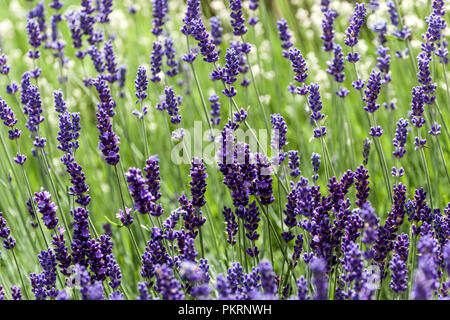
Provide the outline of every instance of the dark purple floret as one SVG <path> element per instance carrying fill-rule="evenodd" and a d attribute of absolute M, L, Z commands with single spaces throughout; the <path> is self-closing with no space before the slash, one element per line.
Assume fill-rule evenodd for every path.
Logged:
<path fill-rule="evenodd" d="M 361 79 L 359 79 L 357 80 L 352 82 L 352 86 L 357 90 L 361 90 L 363 89 L 365 85 L 365 81 Z"/>
<path fill-rule="evenodd" d="M 383 133 L 383 128 L 382 130 L 381 126 L 377 126 L 375 127 L 371 127 L 370 130 L 369 135 L 372 137 L 381 137 Z"/>
<path fill-rule="evenodd" d="M 121 222 L 123 226 L 130 226 L 133 222 L 134 219 L 131 213 L 130 214 L 131 210 L 130 208 L 125 208 L 125 213 L 123 210 L 119 209 L 119 211 L 116 215 L 117 218 L 120 219 Z"/>
<path fill-rule="evenodd" d="M 365 3 L 355 3 L 355 10 L 350 20 L 350 24 L 346 31 L 344 42 L 348 47 L 354 47 L 358 42 L 358 38 L 361 28 L 365 21 L 366 13 Z"/>
<path fill-rule="evenodd" d="M 0 74 L 4 75 L 8 75 L 10 71 L 10 66 L 7 65 L 8 59 L 8 58 L 5 54 L 1 54 L 0 56 Z M 13 83 L 16 87 L 17 86 L 13 81 Z M 0 52 L 1 53 L 1 49 Z"/>
<path fill-rule="evenodd" d="M 441 125 L 439 123 L 435 122 L 434 125 L 431 126 L 431 130 L 427 132 L 430 134 L 434 136 L 436 136 L 440 135 L 441 131 L 440 132 L 441 128 Z"/>
<path fill-rule="evenodd" d="M 349 52 L 347 55 L 346 60 L 351 63 L 355 63 L 359 61 L 360 60 L 360 56 L 359 53 L 355 52 L 356 53 Z"/>
<path fill-rule="evenodd" d="M 231 20 L 231 24 L 233 28 L 233 34 L 237 36 L 241 36 L 245 34 L 247 32 L 247 28 L 245 25 L 245 20 L 243 16 L 242 7 L 242 0 L 230 0 L 230 10 L 232 11 L 230 14 Z"/>
<path fill-rule="evenodd" d="M 11 109 L 4 100 L 0 97 L 0 118 L 3 122 L 6 127 L 12 128 L 16 125 L 17 121 L 15 115 Z M 13 137 L 16 134 L 12 134 Z M 11 133 L 10 132 L 10 135 L 11 137 Z"/>
<path fill-rule="evenodd" d="M 249 0 L 249 4 L 248 5 L 250 10 L 252 11 L 256 11 L 259 6 L 259 0 Z M 257 24 L 259 21 L 258 17 L 252 16 L 251 16 L 248 21 L 249 25 L 253 26 Z"/>
<path fill-rule="evenodd" d="M 10 288 L 11 290 L 12 300 L 22 300 L 22 297 L 21 288 L 16 286 L 11 286 Z"/>
<path fill-rule="evenodd" d="M 153 5 L 152 14 L 153 17 L 152 22 L 152 33 L 156 36 L 162 35 L 163 30 L 162 26 L 163 27 L 167 19 L 168 19 L 167 14 L 169 9 L 168 6 L 168 1 L 166 0 L 152 0 L 152 7 Z"/>
<path fill-rule="evenodd" d="M 56 217 L 56 213 L 57 207 L 54 202 L 50 201 L 51 196 L 49 192 L 41 188 L 41 191 L 35 193 L 34 201 L 36 202 L 38 212 L 42 214 L 42 219 L 46 227 L 50 230 L 54 229 L 58 223 L 58 218 Z"/>
<path fill-rule="evenodd" d="M 14 80 L 10 83 L 12 84 L 7 84 L 6 87 L 6 91 L 8 94 L 15 95 L 15 93 L 19 90 L 19 86 Z"/>
<path fill-rule="evenodd" d="M 323 43 L 322 49 L 327 52 L 333 50 L 334 46 L 333 42 L 334 40 L 335 33 L 334 28 L 334 22 L 338 15 L 336 11 L 327 8 L 327 9 L 323 11 L 324 15 L 324 19 L 322 21 L 322 27 L 323 33 L 321 36 Z"/>
<path fill-rule="evenodd" d="M 63 3 L 61 1 L 57 0 L 53 0 L 51 4 L 49 4 L 49 7 L 54 9 L 55 10 L 59 10 L 63 7 Z"/>
<path fill-rule="evenodd" d="M 376 103 L 376 101 L 380 92 L 381 88 L 381 76 L 380 72 L 377 72 L 373 69 L 370 75 L 365 92 L 364 102 L 365 100 L 366 104 L 364 107 L 364 110 L 370 113 L 374 113 L 379 107 L 379 104 Z"/>

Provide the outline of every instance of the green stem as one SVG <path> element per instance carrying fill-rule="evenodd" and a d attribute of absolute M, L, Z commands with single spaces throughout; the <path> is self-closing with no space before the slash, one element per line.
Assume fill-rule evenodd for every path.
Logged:
<path fill-rule="evenodd" d="M 20 267 L 17 260 L 14 250 L 14 247 L 11 251 L 16 267 L 21 281 L 24 294 L 26 299 L 29 300 L 30 300 L 28 295 L 28 291 L 26 288 L 25 284 Z"/>

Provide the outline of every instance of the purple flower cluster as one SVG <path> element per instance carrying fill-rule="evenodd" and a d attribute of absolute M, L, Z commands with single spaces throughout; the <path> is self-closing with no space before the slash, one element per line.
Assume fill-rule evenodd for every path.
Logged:
<path fill-rule="evenodd" d="M 182 97 L 180 96 L 175 96 L 174 90 L 173 90 L 172 86 L 166 86 L 164 90 L 165 95 L 161 102 L 157 104 L 156 109 L 161 110 L 167 110 L 168 113 L 171 117 L 171 121 L 173 124 L 177 124 L 181 122 L 181 116 L 179 113 L 179 105 L 180 105 L 182 101 Z"/>
<path fill-rule="evenodd" d="M 163 31 L 163 27 L 165 23 L 168 18 L 167 16 L 168 10 L 168 1 L 166 0 L 152 0 L 152 7 L 153 5 L 152 14 L 153 18 L 152 23 L 153 28 L 152 29 L 152 33 L 156 36 L 157 36 L 161 35 Z"/>
<path fill-rule="evenodd" d="M 334 26 L 334 22 L 335 20 L 338 16 L 337 12 L 331 9 L 327 8 L 323 13 L 324 14 L 324 18 L 322 21 L 322 29 L 323 33 L 321 37 L 323 44 L 322 49 L 327 52 L 332 51 L 334 47 L 334 39 L 335 35 Z"/>
<path fill-rule="evenodd" d="M 280 40 L 282 41 L 282 45 L 280 46 L 284 49 L 283 53 L 283 57 L 288 58 L 289 58 L 289 54 L 288 50 L 293 46 L 293 44 L 290 40 L 292 36 L 291 32 L 289 29 L 287 22 L 284 18 L 281 18 L 277 23 L 278 31 Z"/>
<path fill-rule="evenodd" d="M 10 235 L 10 229 L 11 228 L 7 227 L 7 223 L 4 217 L 2 212 L 0 212 L 0 236 L 3 240 L 3 247 L 8 250 L 12 250 L 15 247 L 16 243 L 15 239 Z"/>
<path fill-rule="evenodd" d="M 355 3 L 355 10 L 350 20 L 350 24 L 346 31 L 345 36 L 344 43 L 350 47 L 354 47 L 358 43 L 358 39 L 361 28 L 365 21 L 366 13 L 365 3 Z"/>
<path fill-rule="evenodd" d="M 50 230 L 54 229 L 57 225 L 59 220 L 56 216 L 57 207 L 54 202 L 51 201 L 51 196 L 49 192 L 41 188 L 41 191 L 35 193 L 34 201 L 36 202 L 38 212 L 42 215 L 42 219 L 46 227 Z"/>
<path fill-rule="evenodd" d="M 230 15 L 231 19 L 231 24 L 233 28 L 233 34 L 237 36 L 241 36 L 245 34 L 247 32 L 247 28 L 245 25 L 245 20 L 243 16 L 242 7 L 242 0 L 230 0 L 230 7 L 231 11 Z"/>

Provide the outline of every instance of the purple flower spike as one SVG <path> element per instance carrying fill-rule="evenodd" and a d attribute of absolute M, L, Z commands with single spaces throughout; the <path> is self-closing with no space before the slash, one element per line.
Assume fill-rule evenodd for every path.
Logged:
<path fill-rule="evenodd" d="M 171 268 L 164 264 L 165 265 L 159 265 L 155 266 L 156 282 L 155 290 L 162 295 L 164 300 L 184 300 L 185 297 L 182 290 L 182 287 L 178 280 L 176 280 L 174 276 Z"/>
<path fill-rule="evenodd" d="M 163 31 L 163 27 L 167 19 L 168 19 L 167 14 L 169 9 L 168 6 L 168 1 L 166 0 L 152 0 L 152 4 L 153 8 L 152 13 L 153 18 L 152 23 L 153 28 L 151 30 L 154 35 L 157 36 L 161 35 Z"/>
<path fill-rule="evenodd" d="M 364 100 L 366 103 L 365 107 L 364 105 L 364 110 L 370 113 L 374 113 L 379 107 L 380 105 L 376 103 L 376 101 L 380 92 L 381 88 L 381 76 L 380 72 L 377 72 L 373 69 L 369 77 L 369 78 L 365 92 L 365 96 Z"/>
<path fill-rule="evenodd" d="M 221 26 L 221 23 L 219 17 L 215 16 L 214 16 L 210 18 L 211 32 L 212 40 L 215 45 L 218 46 L 222 43 L 222 39 L 223 29 Z"/>
<path fill-rule="evenodd" d="M 297 48 L 294 48 L 289 50 L 289 58 L 291 61 L 293 70 L 295 74 L 294 79 L 301 84 L 302 83 L 306 80 L 308 75 L 307 73 L 308 69 L 306 66 L 306 62 L 301 53 Z"/>
<path fill-rule="evenodd" d="M 365 3 L 355 3 L 355 10 L 350 20 L 350 24 L 346 31 L 344 42 L 348 47 L 354 47 L 358 42 L 358 38 L 361 28 L 365 21 L 366 13 Z"/>
<path fill-rule="evenodd" d="M 157 103 L 156 109 L 161 110 L 167 110 L 168 113 L 171 117 L 171 121 L 173 124 L 177 124 L 181 122 L 181 115 L 179 115 L 179 104 L 180 106 L 182 100 L 181 96 L 175 96 L 172 86 L 166 86 L 164 92 L 165 92 L 165 96 L 163 100 L 158 104 Z"/>
<path fill-rule="evenodd" d="M 334 40 L 335 33 L 334 28 L 334 22 L 338 15 L 335 11 L 327 8 L 323 13 L 324 13 L 324 18 L 322 21 L 322 27 L 323 33 L 321 37 L 323 44 L 322 49 L 327 52 L 332 51 L 334 46 L 333 42 Z"/>
<path fill-rule="evenodd" d="M 397 127 L 395 137 L 393 140 L 393 144 L 396 149 L 393 153 L 394 156 L 398 159 L 402 158 L 406 152 L 406 149 L 404 149 L 406 142 L 408 130 L 407 129 L 409 122 L 405 119 L 400 119 L 397 123 Z"/>
<path fill-rule="evenodd" d="M 50 230 L 54 229 L 57 225 L 59 220 L 56 216 L 57 207 L 54 202 L 51 201 L 51 196 L 49 192 L 41 188 L 41 191 L 35 193 L 34 201 L 36 202 L 38 212 L 42 214 L 42 219 L 46 227 Z"/>
<path fill-rule="evenodd" d="M 236 237 L 235 237 L 238 231 L 238 224 L 236 220 L 236 217 L 234 213 L 230 208 L 224 207 L 222 214 L 223 214 L 226 226 L 227 240 L 227 242 L 231 244 L 231 245 L 235 245 L 236 243 Z"/>
<path fill-rule="evenodd" d="M 231 20 L 231 24 L 233 28 L 233 34 L 237 36 L 241 36 L 245 34 L 247 32 L 247 28 L 245 25 L 245 20 L 243 16 L 242 9 L 242 0 L 230 0 L 230 8 L 232 12 L 230 14 Z"/>
<path fill-rule="evenodd" d="M 206 185 L 207 187 L 206 180 L 207 176 L 206 169 L 205 165 L 203 163 L 203 159 L 199 159 L 194 157 L 192 161 L 192 165 L 190 169 L 190 176 L 192 180 L 190 183 L 191 188 L 192 204 L 195 208 L 200 208 L 205 205 L 206 201 L 204 197 L 206 190 Z"/>
<path fill-rule="evenodd" d="M 341 83 L 345 80 L 344 65 L 344 59 L 341 46 L 337 44 L 335 45 L 334 46 L 334 57 L 332 61 L 331 62 L 327 62 L 328 67 L 326 71 L 331 75 L 334 76 L 335 81 L 339 83 Z"/>
<path fill-rule="evenodd" d="M 145 68 L 143 66 L 139 66 L 135 82 L 136 96 L 138 100 L 136 103 L 141 102 L 147 97 L 147 94 L 148 82 Z"/>
<path fill-rule="evenodd" d="M 283 53 L 283 57 L 288 58 L 289 58 L 289 52 L 285 50 L 289 50 L 293 45 L 293 44 L 290 40 L 292 36 L 291 32 L 289 29 L 287 22 L 284 18 L 282 18 L 277 22 L 277 26 L 280 40 L 282 41 L 282 45 L 280 46 L 284 49 Z"/>
<path fill-rule="evenodd" d="M 7 223 L 4 217 L 2 212 L 0 212 L 0 236 L 3 240 L 3 247 L 7 250 L 11 250 L 15 247 L 16 243 L 15 239 L 10 235 L 10 229 L 11 228 L 7 227 Z"/>
<path fill-rule="evenodd" d="M 159 41 L 153 41 L 152 49 L 153 47 L 152 53 L 150 59 L 151 70 L 151 75 L 150 80 L 153 82 L 157 82 L 161 81 L 161 79 L 158 74 L 161 72 L 162 60 L 164 53 L 161 42 Z"/>

